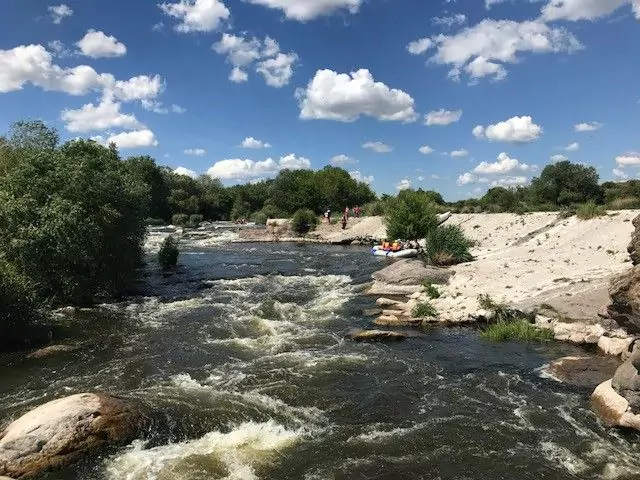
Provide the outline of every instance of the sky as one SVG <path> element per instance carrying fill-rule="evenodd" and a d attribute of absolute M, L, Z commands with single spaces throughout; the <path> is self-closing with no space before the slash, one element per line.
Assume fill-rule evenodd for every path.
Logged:
<path fill-rule="evenodd" d="M 481 195 L 491 186 L 527 185 L 547 164 L 567 159 L 596 167 L 603 181 L 638 177 L 640 166 L 640 0 L 167 0 L 158 2 L 145 0 L 67 0 L 61 4 L 40 0 L 4 0 L 0 26 L 0 132 L 6 132 L 15 120 L 38 119 L 59 130 L 62 139 L 92 138 L 101 143 L 115 142 L 123 156 L 147 155 L 185 175 L 209 174 L 230 185 L 274 177 L 280 169 L 342 167 L 382 195 L 408 187 L 438 190 L 448 201 Z"/>

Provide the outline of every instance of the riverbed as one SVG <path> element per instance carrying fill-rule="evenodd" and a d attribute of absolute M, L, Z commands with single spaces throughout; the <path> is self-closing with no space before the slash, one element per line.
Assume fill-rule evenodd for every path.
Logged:
<path fill-rule="evenodd" d="M 349 329 L 371 326 L 362 309 L 374 307 L 375 299 L 361 295 L 362 285 L 388 260 L 370 256 L 369 249 L 287 244 L 221 244 L 182 251 L 178 273 L 163 276 L 151 256 L 135 295 L 123 302 L 104 305 L 95 311 L 81 313 L 70 338 L 82 346 L 77 353 L 46 359 L 26 359 L 18 353 L 0 355 L 0 425 L 46 401 L 73 393 L 102 390 L 139 399 L 158 412 L 149 431 L 130 445 L 89 458 L 65 470 L 48 474 L 49 479 L 125 480 L 284 479 L 562 479 L 639 478 L 638 434 L 607 429 L 589 409 L 589 391 L 566 386 L 540 375 L 540 368 L 554 358 L 584 353 L 577 347 L 553 342 L 537 345 L 489 343 L 479 338 L 476 330 L 463 328 L 432 328 L 397 344 L 357 343 L 344 338 Z"/>

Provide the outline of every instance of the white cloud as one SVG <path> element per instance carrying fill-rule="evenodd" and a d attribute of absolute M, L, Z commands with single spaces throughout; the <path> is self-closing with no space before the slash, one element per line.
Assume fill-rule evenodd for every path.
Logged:
<path fill-rule="evenodd" d="M 258 149 L 267 148 L 271 148 L 271 144 L 262 141 L 254 138 L 252 137 L 246 137 L 241 144 L 241 148 Z"/>
<path fill-rule="evenodd" d="M 249 0 L 250 3 L 265 6 L 274 9 L 282 10 L 285 14 L 286 18 L 303 22 L 334 13 L 341 10 L 346 10 L 352 14 L 356 14 L 364 0 Z"/>
<path fill-rule="evenodd" d="M 90 29 L 81 40 L 75 44 L 83 55 L 92 58 L 105 58 L 125 56 L 127 50 L 126 46 L 120 42 L 113 36 L 109 36 L 101 31 Z"/>
<path fill-rule="evenodd" d="M 615 160 L 619 167 L 632 166 L 640 166 L 640 153 L 633 152 L 629 152 L 616 157 Z"/>
<path fill-rule="evenodd" d="M 462 186 L 473 183 L 477 183 L 477 177 L 472 174 L 468 172 L 466 172 L 458 177 L 457 181 L 457 185 Z"/>
<path fill-rule="evenodd" d="M 435 54 L 430 58 L 430 62 L 450 66 L 449 78 L 459 80 L 461 73 L 465 72 L 474 80 L 491 75 L 496 81 L 505 78 L 507 73 L 504 64 L 515 64 L 520 60 L 518 54 L 526 52 L 537 53 L 558 53 L 563 52 L 572 53 L 582 47 L 578 39 L 565 29 L 560 27 L 551 27 L 538 20 L 519 22 L 508 20 L 485 19 L 476 25 L 462 30 L 454 35 L 439 35 L 431 38 L 436 50 Z"/>
<path fill-rule="evenodd" d="M 616 10 L 625 5 L 631 5 L 636 17 L 640 19 L 640 2 L 637 0 L 549 0 L 547 4 L 542 9 L 542 18 L 547 21 L 568 20 L 568 21 L 589 20 L 595 20 L 610 15 Z"/>
<path fill-rule="evenodd" d="M 206 150 L 198 148 L 194 149 L 185 149 L 183 153 L 186 155 L 195 156 L 203 156 L 206 154 Z"/>
<path fill-rule="evenodd" d="M 322 119 L 346 122 L 354 122 L 364 115 L 383 121 L 394 121 L 411 122 L 417 120 L 417 114 L 414 109 L 414 99 L 404 91 L 397 89 L 393 89 L 381 82 L 376 82 L 369 70 L 363 69 L 347 74 L 339 74 L 331 70 L 318 70 L 305 89 L 298 89 L 295 94 L 299 101 L 301 119 Z"/>
<path fill-rule="evenodd" d="M 152 31 L 156 32 L 160 32 L 163 31 L 164 27 L 164 23 L 161 21 L 152 26 Z"/>
<path fill-rule="evenodd" d="M 138 130 L 129 132 L 125 132 L 110 136 L 106 140 L 101 136 L 92 137 L 92 139 L 104 145 L 108 145 L 114 142 L 118 148 L 125 149 L 141 148 L 144 147 L 157 146 L 158 143 L 153 132 L 147 129 L 143 130 Z"/>
<path fill-rule="evenodd" d="M 362 175 L 360 171 L 348 171 L 349 175 L 355 180 L 359 182 L 362 182 L 368 185 L 369 185 L 374 182 L 374 177 L 370 175 L 371 176 L 366 176 Z"/>
<path fill-rule="evenodd" d="M 49 6 L 48 11 L 52 18 L 53 24 L 60 24 L 64 18 L 69 17 L 73 15 L 74 11 L 65 4 L 54 6 Z"/>
<path fill-rule="evenodd" d="M 485 0 L 485 7 L 487 10 L 491 8 L 493 5 L 497 5 L 505 2 L 509 0 Z"/>
<path fill-rule="evenodd" d="M 577 132 L 589 132 L 599 130 L 603 125 L 602 123 L 596 122 L 592 122 L 588 123 L 582 123 L 576 124 L 573 129 Z"/>
<path fill-rule="evenodd" d="M 432 148 L 426 145 L 419 147 L 419 152 L 424 154 L 427 155 L 433 153 L 435 150 Z"/>
<path fill-rule="evenodd" d="M 421 182 L 425 180 L 426 179 L 422 176 L 418 176 L 416 179 Z"/>
<path fill-rule="evenodd" d="M 298 157 L 293 154 L 289 154 L 280 158 L 278 162 L 270 158 L 263 161 L 255 161 L 247 159 L 227 159 L 216 162 L 207 172 L 208 175 L 225 180 L 241 179 L 245 180 L 262 176 L 274 175 L 283 169 L 309 169 L 311 166 L 311 161 L 303 157 Z"/>
<path fill-rule="evenodd" d="M 550 157 L 551 161 L 555 163 L 556 162 L 567 161 L 568 159 L 565 155 L 559 154 L 555 154 L 557 155 L 553 155 Z"/>
<path fill-rule="evenodd" d="M 529 143 L 539 139 L 543 132 L 543 128 L 533 122 L 531 116 L 525 116 L 519 117 L 515 116 L 505 121 L 490 125 L 486 127 L 479 125 L 474 128 L 472 132 L 475 137 L 480 139 L 485 138 L 490 141 L 496 141 L 514 143 Z"/>
<path fill-rule="evenodd" d="M 462 14 L 456 14 L 448 16 L 436 17 L 432 18 L 432 23 L 437 26 L 442 26 L 446 28 L 450 28 L 454 26 L 462 25 L 466 23 L 467 19 L 466 15 Z"/>
<path fill-rule="evenodd" d="M 528 183 L 528 178 L 521 176 L 508 176 L 506 177 L 502 177 L 492 181 L 491 184 L 492 187 L 501 186 L 507 186 L 505 187 L 513 186 L 524 185 Z"/>
<path fill-rule="evenodd" d="M 425 115 L 425 124 L 429 126 L 435 125 L 442 126 L 446 126 L 459 121 L 462 115 L 462 110 L 451 111 L 442 109 L 431 111 Z"/>
<path fill-rule="evenodd" d="M 455 150 L 451 152 L 450 151 L 450 156 L 455 158 L 458 157 L 464 157 L 468 155 L 468 151 L 464 149 L 459 149 L 461 150 Z"/>
<path fill-rule="evenodd" d="M 172 172 L 179 175 L 181 175 L 191 177 L 191 178 L 195 179 L 197 178 L 197 174 L 195 171 L 188 169 L 184 167 L 178 167 Z"/>
<path fill-rule="evenodd" d="M 163 81 L 159 75 L 152 76 L 140 75 L 125 81 L 116 81 L 108 82 L 108 86 L 105 89 L 105 94 L 114 96 L 118 99 L 124 101 L 129 101 L 151 99 L 155 98 L 163 91 L 164 87 Z"/>
<path fill-rule="evenodd" d="M 436 180 L 440 179 L 440 176 L 436 174 L 432 174 L 431 177 L 431 178 Z"/>
<path fill-rule="evenodd" d="M 331 156 L 330 163 L 332 165 L 341 167 L 351 163 L 357 163 L 357 160 L 353 158 L 343 154 L 339 154 L 332 157 Z"/>
<path fill-rule="evenodd" d="M 124 114 L 120 112 L 121 104 L 109 98 L 103 98 L 97 106 L 92 103 L 86 104 L 79 109 L 75 110 L 66 109 L 61 112 L 61 120 L 66 123 L 65 128 L 71 132 L 86 132 L 94 130 L 104 130 L 113 128 L 137 130 L 145 127 L 131 114 Z"/>
<path fill-rule="evenodd" d="M 618 168 L 614 168 L 612 171 L 614 178 L 621 180 L 625 180 L 629 179 L 629 175 L 627 174 L 622 170 Z"/>
<path fill-rule="evenodd" d="M 409 53 L 413 55 L 420 55 L 427 51 L 433 45 L 433 41 L 428 38 L 421 38 L 416 40 L 409 43 L 406 48 Z"/>
<path fill-rule="evenodd" d="M 486 175 L 505 174 L 515 171 L 528 171 L 532 169 L 531 165 L 521 163 L 516 159 L 509 157 L 504 151 L 498 155 L 496 162 L 491 163 L 483 161 L 473 169 L 473 173 Z"/>
<path fill-rule="evenodd" d="M 178 19 L 179 23 L 173 28 L 178 32 L 182 33 L 205 32 L 211 32 L 220 28 L 225 21 L 229 19 L 230 11 L 221 0 L 180 0 L 175 3 L 166 3 L 158 4 L 158 7 L 168 16 Z"/>
<path fill-rule="evenodd" d="M 174 104 L 171 105 L 171 110 L 173 113 L 182 114 L 186 112 L 187 111 L 186 108 L 181 107 L 181 106 Z"/>
<path fill-rule="evenodd" d="M 411 188 L 412 184 L 411 184 L 410 180 L 406 179 L 401 180 L 396 186 L 396 189 L 399 191 Z"/>
<path fill-rule="evenodd" d="M 575 142 L 570 144 L 565 147 L 565 151 L 570 152 L 577 151 L 579 148 L 579 144 Z"/>
<path fill-rule="evenodd" d="M 48 42 L 47 46 L 50 51 L 53 52 L 56 57 L 61 58 L 65 58 L 73 56 L 74 52 L 70 51 L 61 40 L 54 40 L 49 42 Z"/>
<path fill-rule="evenodd" d="M 392 147 L 381 142 L 377 141 L 375 142 L 365 142 L 362 146 L 362 148 L 368 149 L 373 151 L 377 153 L 388 153 L 392 151 L 393 149 Z"/>
<path fill-rule="evenodd" d="M 256 72 L 262 75 L 267 85 L 278 88 L 288 84 L 293 74 L 293 68 L 298 59 L 297 53 L 281 53 L 279 43 L 267 36 L 263 41 L 256 38 L 250 38 L 224 33 L 219 41 L 211 47 L 216 53 L 227 56 L 227 61 L 233 65 L 229 78 L 234 83 L 246 82 L 248 78 L 247 68 L 254 66 Z"/>

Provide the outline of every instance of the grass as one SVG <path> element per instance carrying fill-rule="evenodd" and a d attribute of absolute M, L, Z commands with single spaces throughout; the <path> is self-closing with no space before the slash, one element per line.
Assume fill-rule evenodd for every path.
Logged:
<path fill-rule="evenodd" d="M 438 289 L 427 280 L 424 280 L 422 284 L 425 291 L 428 296 L 432 299 L 436 299 L 440 297 L 440 293 Z"/>
<path fill-rule="evenodd" d="M 428 302 L 423 302 L 418 304 L 413 308 L 412 313 L 413 318 L 432 318 L 437 317 L 438 314 L 436 308 Z"/>
<path fill-rule="evenodd" d="M 606 209 L 604 206 L 598 205 L 591 201 L 581 205 L 577 207 L 576 211 L 576 215 L 579 219 L 583 220 L 587 220 L 595 218 L 606 215 Z"/>
<path fill-rule="evenodd" d="M 491 324 L 484 329 L 481 333 L 481 337 L 486 340 L 497 342 L 510 341 L 514 341 L 531 342 L 552 340 L 554 337 L 553 331 L 546 329 L 542 329 L 537 327 L 524 318 L 519 318 L 514 320 L 506 322 L 499 322 Z"/>
<path fill-rule="evenodd" d="M 469 250 L 472 245 L 460 228 L 456 225 L 440 225 L 431 231 L 426 238 L 426 242 L 425 255 L 428 262 L 433 265 L 442 266 L 448 266 L 471 261 L 473 258 Z"/>

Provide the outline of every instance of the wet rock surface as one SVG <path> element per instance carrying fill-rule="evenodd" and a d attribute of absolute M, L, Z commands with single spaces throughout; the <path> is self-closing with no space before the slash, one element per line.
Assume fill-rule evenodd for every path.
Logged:
<path fill-rule="evenodd" d="M 550 363 L 547 370 L 556 379 L 566 384 L 579 387 L 592 388 L 611 378 L 620 364 L 620 362 L 614 357 L 594 356 L 596 357 L 580 356 L 571 356 L 557 359 Z"/>

